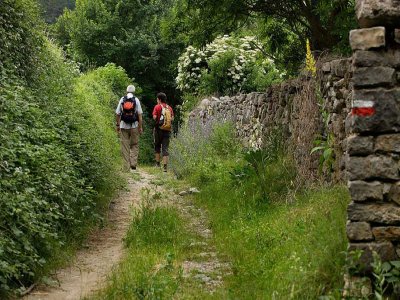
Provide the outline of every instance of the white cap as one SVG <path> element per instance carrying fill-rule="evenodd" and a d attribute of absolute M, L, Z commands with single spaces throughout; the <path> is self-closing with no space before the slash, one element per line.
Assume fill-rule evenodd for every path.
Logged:
<path fill-rule="evenodd" d="M 127 93 L 135 93 L 135 86 L 133 85 L 129 85 L 127 88 Z"/>
<path fill-rule="evenodd" d="M 134 98 L 134 95 L 132 93 L 128 93 L 127 96 L 128 99 L 130 99 Z"/>

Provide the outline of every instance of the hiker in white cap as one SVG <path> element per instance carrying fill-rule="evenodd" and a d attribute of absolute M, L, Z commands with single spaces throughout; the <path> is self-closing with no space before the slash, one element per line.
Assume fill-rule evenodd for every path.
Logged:
<path fill-rule="evenodd" d="M 127 88 L 127 94 L 123 97 L 120 100 L 116 110 L 116 125 L 117 131 L 120 135 L 122 153 L 125 163 L 126 169 L 133 171 L 137 168 L 138 155 L 139 151 L 138 140 L 139 142 L 139 135 L 143 133 L 142 120 L 142 115 L 143 113 L 139 99 L 134 95 L 135 91 L 135 86 L 130 84 Z"/>

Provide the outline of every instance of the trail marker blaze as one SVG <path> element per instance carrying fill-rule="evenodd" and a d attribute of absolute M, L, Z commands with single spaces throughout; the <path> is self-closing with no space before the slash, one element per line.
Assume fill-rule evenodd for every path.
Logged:
<path fill-rule="evenodd" d="M 355 100 L 353 101 L 352 110 L 352 115 L 363 117 L 368 117 L 374 115 L 376 112 L 376 110 L 374 106 L 374 102 L 372 101 L 359 100 Z"/>

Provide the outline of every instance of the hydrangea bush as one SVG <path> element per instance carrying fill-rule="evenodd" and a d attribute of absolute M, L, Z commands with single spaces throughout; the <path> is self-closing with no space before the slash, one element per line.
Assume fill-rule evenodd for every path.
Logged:
<path fill-rule="evenodd" d="M 178 75 L 176 79 L 178 88 L 184 93 L 189 94 L 232 94 L 244 91 L 244 92 L 262 90 L 267 86 L 277 81 L 284 75 L 278 71 L 273 61 L 268 58 L 264 58 L 261 52 L 261 48 L 255 37 L 250 36 L 239 38 L 231 37 L 226 35 L 216 39 L 202 49 L 198 49 L 190 45 L 179 59 L 178 68 Z"/>

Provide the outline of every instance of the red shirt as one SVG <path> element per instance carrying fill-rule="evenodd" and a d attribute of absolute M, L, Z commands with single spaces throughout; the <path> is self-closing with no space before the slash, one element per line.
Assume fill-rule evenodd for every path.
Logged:
<path fill-rule="evenodd" d="M 165 103 L 160 103 L 162 104 L 158 104 L 154 107 L 152 115 L 154 116 L 152 117 L 156 116 L 156 123 L 157 125 L 159 121 L 161 116 L 162 110 L 162 108 L 167 106 L 167 104 Z M 174 113 L 172 107 L 171 108 L 168 104 L 169 110 L 170 108 L 172 118 L 174 117 Z"/>

